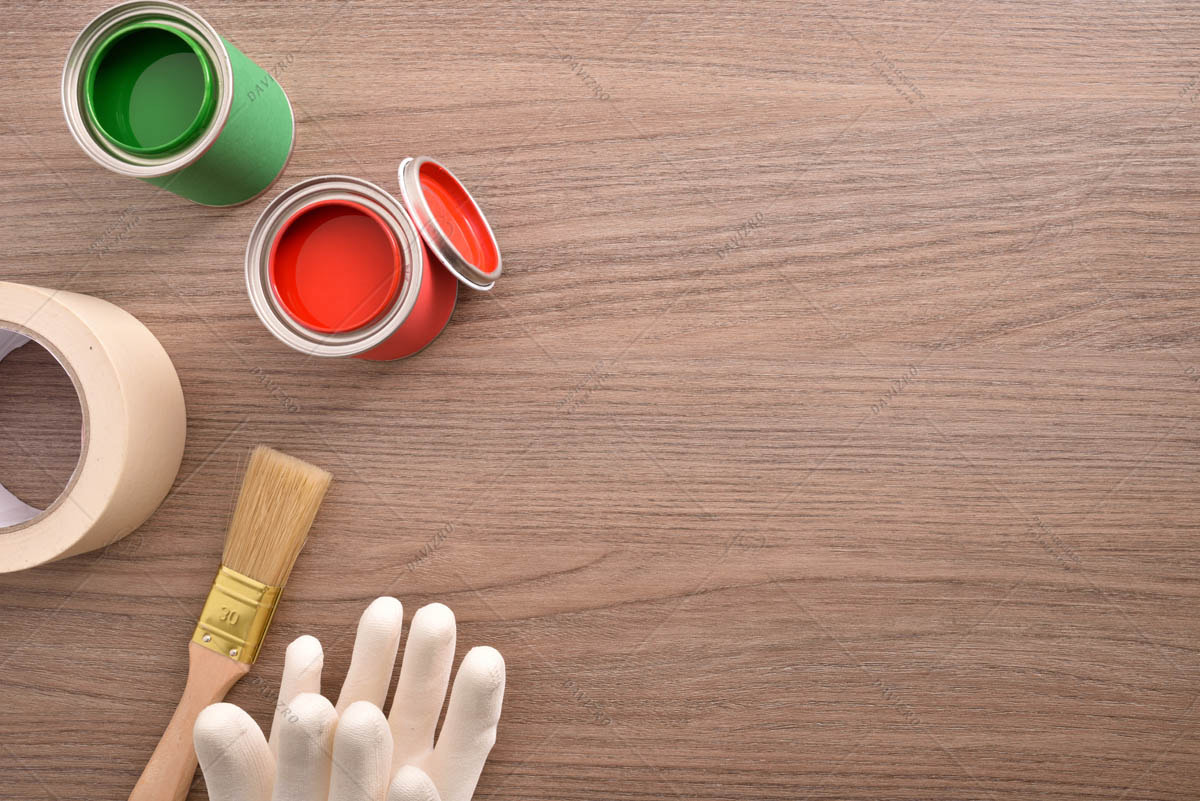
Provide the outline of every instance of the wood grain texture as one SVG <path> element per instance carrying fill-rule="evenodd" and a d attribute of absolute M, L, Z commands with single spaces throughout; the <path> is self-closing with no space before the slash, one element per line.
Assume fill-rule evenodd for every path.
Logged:
<path fill-rule="evenodd" d="M 296 569 L 257 667 L 229 696 L 268 722 L 286 643 L 307 631 L 325 643 L 327 686 L 341 682 L 356 618 L 372 597 L 391 592 L 412 611 L 436 599 L 454 608 L 461 646 L 494 644 L 508 659 L 508 698 L 478 799 L 1194 799 L 1200 791 L 1198 482 L 1200 478 L 1200 14 L 1187 2 L 756 2 L 194 3 L 243 51 L 278 73 L 297 110 L 297 149 L 279 187 L 243 209 L 204 210 L 93 165 L 69 137 L 58 106 L 59 67 L 72 37 L 104 2 L 77 5 L 5 4 L 0 102 L 3 278 L 99 295 L 135 313 L 162 341 L 178 367 L 190 410 L 188 447 L 176 488 L 148 525 L 106 550 L 0 579 L 0 794 L 11 800 L 125 798 L 183 688 L 187 640 L 211 580 L 248 447 L 264 442 L 332 470 L 336 481 Z M 243 292 L 242 249 L 253 220 L 276 190 L 308 176 L 341 171 L 393 188 L 398 160 L 423 153 L 444 160 L 475 192 L 500 237 L 507 272 L 492 294 L 463 293 L 450 328 L 429 350 L 403 363 L 313 362 L 276 344 L 257 321 Z M 32 425 L 23 444 L 62 472 L 67 449 Z"/>

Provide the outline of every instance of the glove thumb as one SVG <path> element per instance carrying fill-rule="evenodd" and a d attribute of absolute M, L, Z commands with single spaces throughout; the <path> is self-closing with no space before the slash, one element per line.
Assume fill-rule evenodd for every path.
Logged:
<path fill-rule="evenodd" d="M 226 703 L 218 703 L 205 708 L 198 717 L 194 729 L 194 745 L 211 801 L 270 801 L 275 777 L 275 763 L 261 729 L 240 707 Z"/>

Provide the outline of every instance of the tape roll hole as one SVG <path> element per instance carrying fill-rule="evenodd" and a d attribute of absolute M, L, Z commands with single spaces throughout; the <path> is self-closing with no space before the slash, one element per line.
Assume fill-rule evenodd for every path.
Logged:
<path fill-rule="evenodd" d="M 0 461 L 0 528 L 18 525 L 36 517 L 60 498 L 70 483 L 80 461 L 82 449 L 83 412 L 77 389 L 70 376 L 50 351 L 16 332 L 0 327 L 0 451 L 5 455 Z"/>
<path fill-rule="evenodd" d="M 142 21 L 132 23 L 117 30 L 104 40 L 88 62 L 85 81 L 85 106 L 89 121 L 105 139 L 120 149 L 133 154 L 151 156 L 180 150 L 199 138 L 213 117 L 216 103 L 216 86 L 212 61 L 199 43 L 181 31 L 166 24 Z"/>
<path fill-rule="evenodd" d="M 499 248 L 480 210 L 465 188 L 454 176 L 439 164 L 427 161 L 420 168 L 419 178 L 423 195 L 429 207 L 429 211 L 448 240 L 464 259 L 484 273 L 494 272 L 500 261 Z"/>
<path fill-rule="evenodd" d="M 269 279 L 276 298 L 286 313 L 303 326 L 320 333 L 339 333 L 357 330 L 375 321 L 392 306 L 400 290 L 403 268 L 400 246 L 393 231 L 374 211 L 359 203 L 345 200 L 324 200 L 302 208 L 286 220 L 275 235 L 269 256 Z"/>

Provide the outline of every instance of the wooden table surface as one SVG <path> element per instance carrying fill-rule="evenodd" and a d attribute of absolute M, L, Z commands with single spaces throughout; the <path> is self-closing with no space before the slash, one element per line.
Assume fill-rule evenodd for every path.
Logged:
<path fill-rule="evenodd" d="M 60 66 L 72 37 L 106 2 L 9 4 L 0 12 L 0 245 L 5 279 L 99 295 L 134 313 L 160 338 L 179 370 L 188 405 L 187 452 L 172 494 L 145 527 L 107 549 L 0 579 L 0 795 L 7 799 L 125 799 L 182 690 L 188 638 L 214 571 L 247 449 L 264 442 L 329 468 L 337 477 L 254 672 L 229 698 L 268 721 L 286 643 L 307 631 L 325 643 L 327 685 L 341 682 L 356 618 L 371 598 L 394 593 L 412 611 L 439 600 L 458 614 L 460 647 L 492 643 L 508 660 L 506 712 L 476 799 L 1195 799 L 1200 793 L 1199 521 L 1200 517 L 1200 13 L 1185 2 L 823 2 L 259 3 L 193 3 L 231 41 L 279 76 L 297 111 L 297 150 L 278 185 L 245 208 L 208 210 L 97 167 L 70 138 L 59 107 Z M 452 325 L 430 349 L 406 362 L 314 361 L 286 349 L 262 328 L 244 294 L 242 248 L 254 219 L 277 190 L 309 176 L 346 172 L 394 189 L 396 164 L 407 155 L 435 155 L 458 173 L 487 210 L 504 250 L 505 274 L 493 293 L 462 292 Z M 44 356 L 27 347 L 0 371 L 0 481 L 46 503 L 72 469 L 79 412 L 69 387 Z"/>

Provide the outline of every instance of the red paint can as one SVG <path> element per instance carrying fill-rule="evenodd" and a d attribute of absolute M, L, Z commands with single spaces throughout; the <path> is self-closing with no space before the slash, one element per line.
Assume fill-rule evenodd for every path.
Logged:
<path fill-rule="evenodd" d="M 316 356 L 392 360 L 414 355 L 435 340 L 451 318 L 460 282 L 476 290 L 490 290 L 502 271 L 500 251 L 487 219 L 461 182 L 446 167 L 429 158 L 409 158 L 399 165 L 400 198 L 394 197 L 372 183 L 347 176 L 324 176 L 304 181 L 284 191 L 270 203 L 254 226 L 246 252 L 246 280 L 251 301 L 262 322 L 277 338 L 294 349 Z"/>

